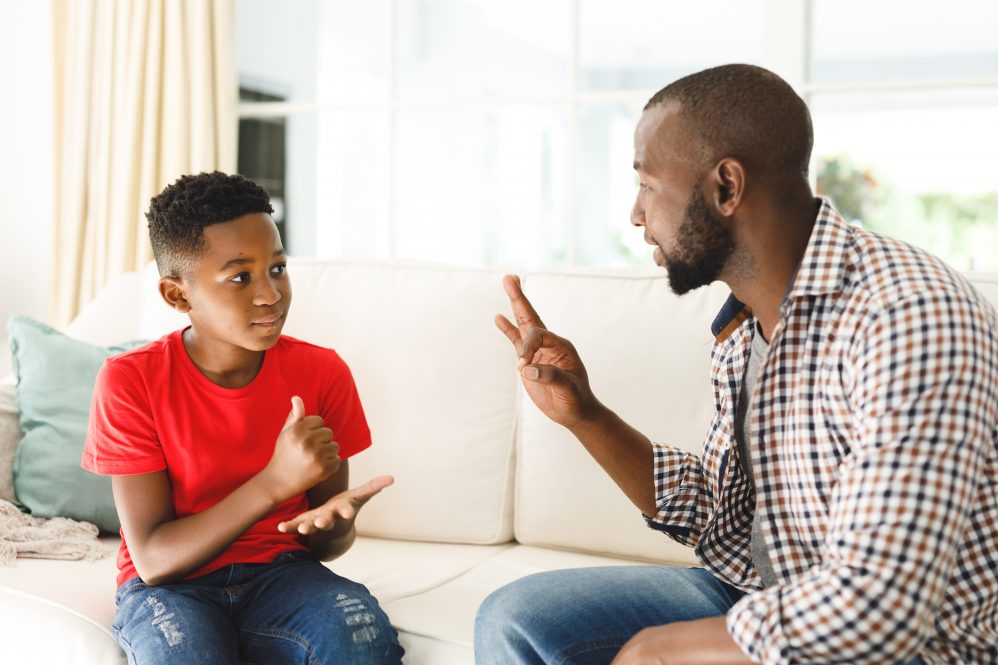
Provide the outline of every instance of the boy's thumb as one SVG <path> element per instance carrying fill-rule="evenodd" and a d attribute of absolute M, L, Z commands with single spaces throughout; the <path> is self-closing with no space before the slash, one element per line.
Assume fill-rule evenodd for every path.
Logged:
<path fill-rule="evenodd" d="M 284 427 L 286 428 L 301 420 L 304 416 L 304 405 L 302 399 L 296 395 L 291 398 L 292 408 L 286 420 Z"/>

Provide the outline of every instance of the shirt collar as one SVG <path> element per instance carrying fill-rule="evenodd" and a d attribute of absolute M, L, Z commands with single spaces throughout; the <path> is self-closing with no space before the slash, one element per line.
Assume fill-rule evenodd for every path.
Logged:
<path fill-rule="evenodd" d="M 820 205 L 812 232 L 803 256 L 783 302 L 805 295 L 823 295 L 841 291 L 845 277 L 845 257 L 850 241 L 849 227 L 828 198 L 818 197 Z M 718 342 L 724 342 L 751 314 L 751 310 L 731 293 L 711 325 L 711 331 Z"/>

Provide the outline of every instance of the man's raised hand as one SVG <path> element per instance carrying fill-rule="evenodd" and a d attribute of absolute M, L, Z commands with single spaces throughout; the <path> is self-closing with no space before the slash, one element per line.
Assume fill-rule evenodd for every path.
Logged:
<path fill-rule="evenodd" d="M 495 317 L 496 326 L 512 343 L 518 356 L 518 368 L 526 391 L 538 408 L 556 423 L 569 427 L 592 417 L 600 406 L 590 388 L 586 371 L 573 345 L 569 341 L 546 330 L 538 314 L 524 294 L 518 276 L 508 275 L 503 278 L 503 287 L 510 301 L 516 324 L 500 314 Z"/>
<path fill-rule="evenodd" d="M 338 453 L 340 447 L 333 439 L 333 431 L 325 426 L 320 416 L 305 416 L 303 403 L 300 397 L 295 396 L 291 398 L 292 408 L 277 440 L 272 458 L 263 471 L 276 500 L 282 501 L 307 490 L 330 476 L 338 470 L 341 463 Z"/>

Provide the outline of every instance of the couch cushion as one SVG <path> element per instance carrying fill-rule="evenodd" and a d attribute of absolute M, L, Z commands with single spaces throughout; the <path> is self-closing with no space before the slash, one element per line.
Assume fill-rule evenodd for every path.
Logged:
<path fill-rule="evenodd" d="M 295 299 L 285 330 L 288 334 L 336 349 L 352 369 L 372 431 L 374 446 L 350 461 L 354 484 L 384 473 L 394 474 L 398 482 L 367 505 L 359 532 L 364 535 L 405 539 L 486 544 L 509 541 L 512 532 L 511 501 L 512 446 L 516 393 L 513 358 L 492 320 L 504 303 L 500 274 L 485 271 L 416 266 L 298 260 L 289 264 Z"/>
<path fill-rule="evenodd" d="M 464 647 L 471 656 L 474 640 L 474 621 L 478 608 L 484 599 L 495 590 L 526 575 L 552 570 L 619 565 L 635 565 L 635 561 L 517 545 L 485 561 L 464 574 L 429 591 L 384 603 L 384 607 L 394 624 L 399 630 L 412 635 L 417 635 Z"/>
<path fill-rule="evenodd" d="M 0 568 L 0 617 L 0 637 L 9 631 L 10 638 L 0 643 L 15 646 L 15 657 L 5 662 L 28 663 L 82 662 L 95 664 L 118 663 L 120 652 L 109 633 L 114 618 L 115 568 L 114 556 L 94 562 L 18 559 L 10 566 Z M 509 550 L 513 545 L 486 546 L 394 541 L 360 537 L 343 557 L 326 565 L 339 574 L 365 584 L 384 606 L 393 600 L 424 593 L 459 577 Z M 403 645 L 427 656 L 420 659 L 409 653 L 406 662 L 445 665 L 450 662 L 471 664 L 473 659 L 439 660 L 440 653 L 427 643 L 410 644 L 410 636 L 402 634 Z M 59 630 L 60 640 L 34 640 L 21 652 L 19 645 L 25 641 L 13 637 L 29 630 L 41 635 L 47 630 Z M 101 539 L 109 549 L 116 550 L 121 541 L 108 536 Z M 76 644 L 80 650 L 65 658 L 64 644 Z M 466 650 L 459 647 L 455 653 L 463 654 Z M 27 615 L 35 624 L 23 620 Z"/>
<path fill-rule="evenodd" d="M 38 517 L 62 516 L 94 523 L 103 531 L 117 532 L 119 524 L 112 496 L 110 479 L 83 470 L 80 465 L 95 379 L 103 362 L 107 357 L 134 347 L 138 342 L 104 348 L 71 338 L 50 327 L 23 317 L 15 316 L 8 323 L 15 374 L 17 378 L 16 397 L 24 437 L 17 448 L 12 471 L 17 501 Z"/>
<path fill-rule="evenodd" d="M 639 270 L 624 272 L 569 274 L 527 274 L 522 283 L 548 329 L 573 341 L 586 366 L 594 392 L 601 401 L 652 440 L 666 442 L 699 454 L 714 408 L 709 376 L 710 323 L 728 294 L 723 285 L 700 289 L 678 299 L 670 290 L 663 271 Z M 517 444 L 515 530 L 516 539 L 523 544 L 544 545 L 656 561 L 694 561 L 691 550 L 648 528 L 640 513 L 571 434 L 545 417 L 523 392 L 523 406 Z"/>
<path fill-rule="evenodd" d="M 0 586 L 0 642 L 3 646 L 4 662 L 20 665 L 49 665 L 53 663 L 85 663 L 89 665 L 126 665 L 126 657 L 107 627 L 98 624 L 85 616 L 33 594 Z"/>
<path fill-rule="evenodd" d="M 423 593 L 464 573 L 513 547 L 511 544 L 489 545 L 469 545 L 442 543 L 426 543 L 365 537 L 360 537 L 346 554 L 326 565 L 338 574 L 353 580 L 362 582 L 383 605 L 392 600 Z M 362 512 L 357 524 L 363 523 L 366 515 Z"/>
<path fill-rule="evenodd" d="M 96 345 L 108 346 L 127 339 L 152 339 L 138 334 L 141 319 L 139 315 L 144 297 L 144 282 L 140 273 L 134 272 L 120 274 L 112 278 L 108 283 L 65 329 L 65 333 L 70 337 Z"/>

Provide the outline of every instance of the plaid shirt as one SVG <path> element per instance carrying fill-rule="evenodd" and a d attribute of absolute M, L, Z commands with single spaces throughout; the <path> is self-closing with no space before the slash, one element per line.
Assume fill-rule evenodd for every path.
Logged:
<path fill-rule="evenodd" d="M 756 497 L 738 462 L 734 433 L 735 407 L 755 327 L 752 313 L 732 296 L 715 321 L 711 368 L 716 410 L 700 457 L 670 446 L 655 444 L 655 477 L 658 514 L 648 524 L 693 547 L 701 563 L 720 578 L 749 592 L 727 613 L 727 627 L 734 640 L 753 660 L 769 664 L 812 663 L 906 663 L 918 655 L 929 665 L 998 663 L 998 321 L 994 309 L 959 275 L 932 256 L 904 244 L 846 224 L 828 201 L 822 201 L 807 249 L 780 310 L 781 315 L 755 389 L 752 467 L 757 484 Z M 759 511 L 769 555 L 780 583 L 761 591 L 749 546 L 754 510 Z"/>

